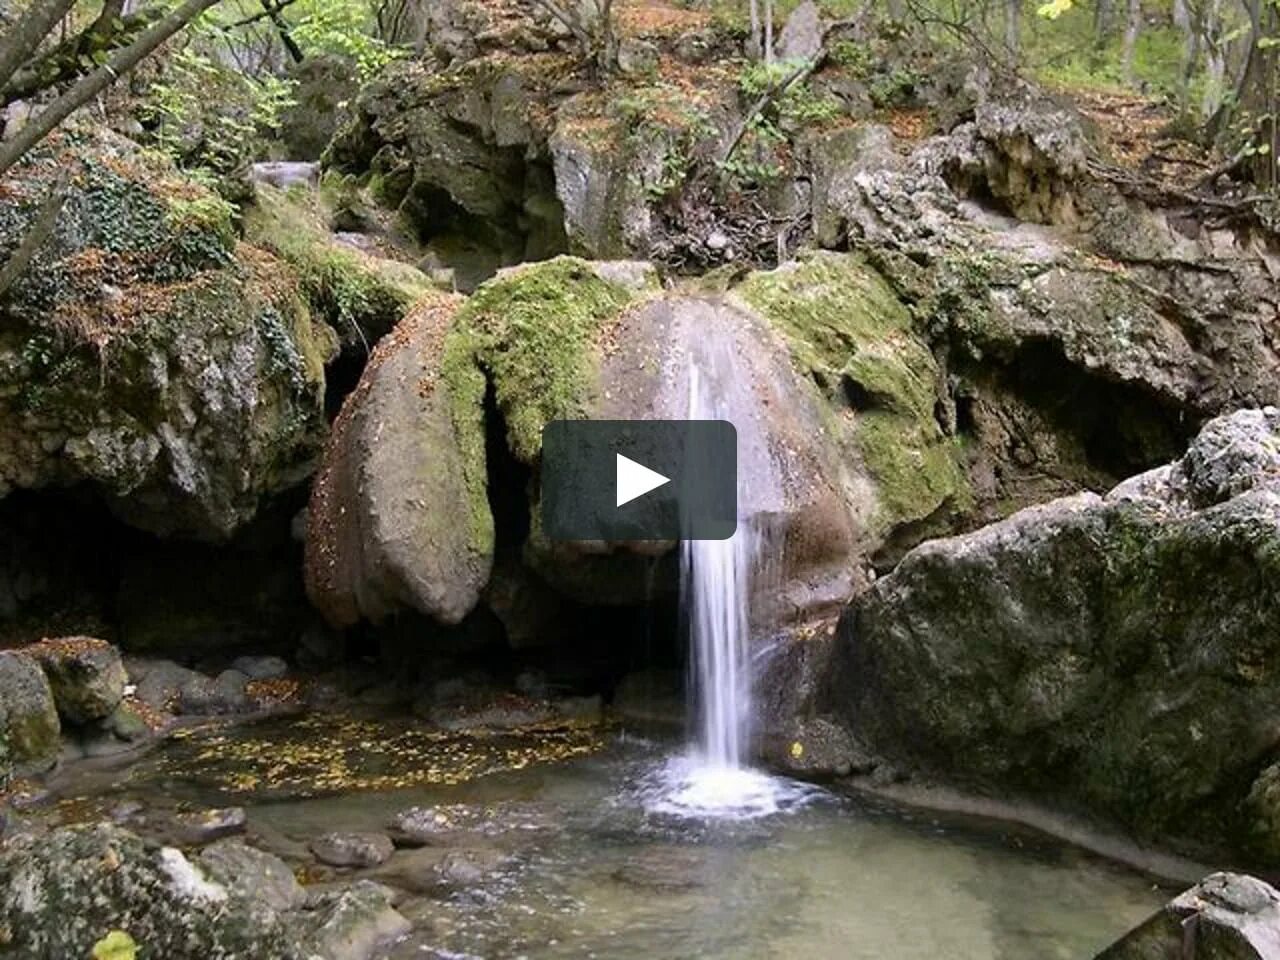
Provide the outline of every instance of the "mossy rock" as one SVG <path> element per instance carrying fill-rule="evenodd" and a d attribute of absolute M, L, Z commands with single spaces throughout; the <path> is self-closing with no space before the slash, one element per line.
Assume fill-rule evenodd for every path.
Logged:
<path fill-rule="evenodd" d="M 244 219 L 247 240 L 284 258 L 297 272 L 299 288 L 316 316 L 324 319 L 337 333 L 345 349 L 366 351 L 399 322 L 412 305 L 434 292 L 429 278 L 412 265 L 393 258 L 376 255 L 338 241 L 330 231 L 326 213 L 317 195 L 297 189 L 287 191 L 265 185 L 258 185 L 254 204 L 246 209 Z"/>
<path fill-rule="evenodd" d="M 492 382 L 496 402 L 505 419 L 511 452 L 521 461 L 532 465 L 540 454 L 542 429 L 550 420 L 586 417 L 596 384 L 597 347 L 604 329 L 653 282 L 652 276 L 611 279 L 597 266 L 576 258 L 562 257 L 510 269 L 480 287 L 461 309 L 445 344 L 444 375 L 453 385 L 485 376 Z M 469 397 L 475 390 L 455 390 L 455 396 Z M 471 419 L 470 410 L 459 410 L 459 420 Z"/>
<path fill-rule="evenodd" d="M 335 347 L 329 327 L 314 323 L 290 267 L 266 252 L 236 241 L 226 203 L 162 163 L 109 139 L 86 139 L 69 134 L 39 150 L 0 184 L 17 202 L 0 205 L 0 257 L 24 235 L 61 167 L 70 171 L 68 198 L 49 239 L 0 307 L 0 491 L 91 481 L 123 518 L 144 529 L 216 539 L 225 537 L 254 514 L 260 498 L 292 486 L 309 473 L 326 429 L 323 414 L 324 365 Z"/>
<path fill-rule="evenodd" d="M 758 311 L 786 337 L 798 372 L 815 383 L 833 410 L 833 427 L 848 437 L 877 488 L 880 507 L 876 522 L 881 531 L 925 518 L 944 507 L 959 508 L 969 501 L 969 491 L 957 441 L 945 434 L 934 415 L 940 376 L 937 363 L 906 307 L 880 275 L 858 257 L 821 253 L 773 271 L 752 273 L 733 291 Z"/>

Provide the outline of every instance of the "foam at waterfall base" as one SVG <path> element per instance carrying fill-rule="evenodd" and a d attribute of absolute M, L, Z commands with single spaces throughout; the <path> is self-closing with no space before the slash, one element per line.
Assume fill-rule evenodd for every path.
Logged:
<path fill-rule="evenodd" d="M 768 774 L 748 767 L 711 763 L 695 751 L 669 758 L 640 780 L 638 794 L 648 813 L 686 819 L 748 820 L 793 811 L 819 799 L 823 792 L 816 787 Z"/>

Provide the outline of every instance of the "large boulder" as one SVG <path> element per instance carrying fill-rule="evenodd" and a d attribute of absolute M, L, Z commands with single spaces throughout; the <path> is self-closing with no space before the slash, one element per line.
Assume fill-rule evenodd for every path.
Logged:
<path fill-rule="evenodd" d="M 305 570 L 308 595 L 332 625 L 349 627 L 363 617 L 376 622 L 402 606 L 420 611 L 446 623 L 457 623 L 474 607 L 492 566 L 493 524 L 486 498 L 483 412 L 484 383 L 478 372 L 447 366 L 442 349 L 459 304 L 450 298 L 416 310 L 375 351 L 355 392 L 348 398 L 334 428 L 308 511 Z"/>
<path fill-rule="evenodd" d="M 1173 899 L 1150 918 L 1097 956 L 1096 960 L 1179 960 L 1190 957 L 1200 960 L 1277 960 L 1280 956 L 1280 893 L 1268 884 L 1251 876 L 1229 873 L 1214 873 Z"/>
<path fill-rule="evenodd" d="M 388 890 L 366 881 L 307 897 L 282 860 L 228 840 L 207 848 L 195 864 L 176 848 L 157 846 L 120 827 L 103 823 L 58 828 L 46 834 L 17 834 L 0 847 L 0 930 L 5 934 L 0 954 L 37 960 L 88 957 L 113 930 L 126 935 L 138 948 L 138 955 L 178 960 L 237 960 L 267 956 L 279 960 L 367 960 L 386 942 L 409 931 L 409 923 L 389 905 Z"/>
<path fill-rule="evenodd" d="M 1280 411 L 1268 408 L 1241 412 L 1210 422 L 1180 461 L 1125 482 L 1104 497 L 1086 493 L 1032 508 L 969 535 L 924 543 L 850 607 L 842 623 L 834 697 L 850 729 L 882 756 L 985 789 L 1019 792 L 1057 804 L 1087 808 L 1148 838 L 1170 838 L 1189 850 L 1233 851 L 1271 860 L 1280 850 L 1274 765 L 1280 750 Z"/>
<path fill-rule="evenodd" d="M 6 933 L 4 951 L 10 955 L 42 960 L 89 956 L 95 944 L 113 930 L 123 930 L 147 953 L 177 960 L 269 956 L 289 960 L 306 956 L 273 911 L 257 900 L 212 881 L 175 848 L 155 848 L 122 828 L 101 824 L 96 826 L 59 828 L 43 836 L 17 835 L 0 848 L 0 925 Z"/>
<path fill-rule="evenodd" d="M 762 528 L 786 557 L 774 590 L 761 589 L 761 625 L 811 617 L 844 602 L 872 552 L 892 530 L 958 507 L 967 495 L 958 447 L 933 418 L 933 389 L 941 373 L 909 316 L 874 272 L 856 257 L 824 255 L 778 271 L 752 275 L 728 294 L 662 293 L 647 265 L 558 259 L 505 271 L 462 303 L 450 302 L 412 317 L 383 344 L 339 419 L 313 498 L 308 529 L 308 582 L 312 597 L 333 624 L 344 626 L 407 606 L 445 623 L 456 623 L 476 605 L 490 576 L 495 537 L 491 482 L 508 485 L 497 496 L 521 499 L 530 526 L 513 558 L 536 573 L 533 579 L 506 565 L 500 581 L 537 583 L 580 604 L 643 603 L 646 568 L 673 543 L 553 543 L 541 532 L 538 475 L 543 427 L 553 419 L 681 419 L 701 414 L 690 407 L 691 383 L 704 381 L 739 433 L 740 514 Z M 504 624 L 526 619 L 501 583 L 485 595 Z"/>
<path fill-rule="evenodd" d="M 61 744 L 60 737 L 61 729 L 53 694 L 48 681 L 36 661 L 20 652 L 0 651 L 0 739 L 7 747 L 5 764 L 12 763 L 19 773 L 46 770 L 56 762 Z"/>
<path fill-rule="evenodd" d="M 124 520 L 152 532 L 223 539 L 254 514 L 261 499 L 297 483 L 311 471 L 324 434 L 324 364 L 334 345 L 331 330 L 313 322 L 289 269 L 266 252 L 236 242 L 229 204 L 124 141 L 66 133 L 35 152 L 0 182 L 0 257 L 9 255 L 27 234 L 47 193 L 56 187 L 60 170 L 68 173 L 67 197 L 50 236 L 16 284 L 0 299 L 0 496 L 16 489 L 91 483 Z"/>
<path fill-rule="evenodd" d="M 68 637 L 46 640 L 28 647 L 25 652 L 37 661 L 48 679 L 59 714 L 71 723 L 82 724 L 110 716 L 122 700 L 128 679 L 119 650 L 105 641 L 90 637 Z"/>
<path fill-rule="evenodd" d="M 243 214 L 246 239 L 286 260 L 297 274 L 300 289 L 314 313 L 321 318 L 338 334 L 344 350 L 364 358 L 374 344 L 402 319 L 411 307 L 432 291 L 428 278 L 413 265 L 385 255 L 383 250 L 363 250 L 330 231 L 333 216 L 317 194 L 304 190 L 284 190 L 263 183 L 256 187 L 254 201 Z"/>

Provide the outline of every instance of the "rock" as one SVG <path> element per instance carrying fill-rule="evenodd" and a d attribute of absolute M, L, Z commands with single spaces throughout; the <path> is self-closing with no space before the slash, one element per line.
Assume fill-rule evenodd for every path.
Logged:
<path fill-rule="evenodd" d="M 348 627 L 364 617 L 377 622 L 402 605 L 421 611 L 446 624 L 457 624 L 475 605 L 492 566 L 493 524 L 486 497 L 481 409 L 485 384 L 479 370 L 463 359 L 450 364 L 444 352 L 447 333 L 459 303 L 450 299 L 416 311 L 374 352 L 358 386 L 336 421 L 322 468 L 313 487 L 306 547 L 307 594 L 333 627 Z M 466 418 L 455 416 L 456 410 L 468 410 Z"/>
<path fill-rule="evenodd" d="M 195 671 L 168 660 L 150 661 L 146 673 L 137 684 L 136 695 L 138 699 L 155 710 L 169 710 L 176 706 L 181 691 L 190 684 L 207 678 Z"/>
<path fill-rule="evenodd" d="M 306 892 L 298 882 L 289 866 L 280 858 L 250 847 L 239 841 L 223 839 L 202 849 L 197 859 L 200 866 L 213 881 L 221 884 L 233 893 L 249 898 L 257 899 L 277 913 L 301 908 L 307 901 Z"/>
<path fill-rule="evenodd" d="M 212 957 L 271 957 L 283 960 L 301 960 L 308 955 L 299 950 L 278 916 L 255 897 L 247 897 L 211 881 L 176 849 L 154 847 L 118 826 L 103 824 L 58 828 L 40 837 L 14 836 L 0 848 L 0 908 L 7 934 L 6 950 L 33 960 L 89 956 L 95 944 L 110 930 L 125 927 L 134 940 L 156 956 L 174 960 L 207 960 Z"/>
<path fill-rule="evenodd" d="M 461 831 L 460 826 L 446 809 L 433 807 L 414 807 L 397 813 L 388 826 L 389 835 L 396 845 L 410 847 L 450 845 Z"/>
<path fill-rule="evenodd" d="M 250 170 L 250 177 L 253 183 L 284 189 L 296 187 L 313 188 L 319 186 L 320 168 L 319 163 L 309 162 L 272 161 L 255 163 Z"/>
<path fill-rule="evenodd" d="M 778 59 L 785 61 L 792 60 L 812 60 L 821 51 L 824 37 L 824 28 L 818 5 L 812 0 L 804 0 L 789 15 L 778 39 L 776 47 Z"/>
<path fill-rule="evenodd" d="M 1087 493 L 1028 509 L 972 534 L 923 544 L 851 606 L 842 623 L 833 693 L 841 719 L 878 755 L 908 761 L 932 773 L 1088 809 L 1148 838 L 1157 838 L 1194 851 L 1274 850 L 1274 775 L 1267 771 L 1280 745 L 1271 720 L 1280 690 L 1280 563 L 1280 480 L 1272 467 L 1280 426 L 1275 409 L 1236 413 L 1207 424 L 1181 461 L 1125 482 L 1105 497 Z M 1226 487 L 1212 464 L 1227 453 L 1242 467 Z"/>
<path fill-rule="evenodd" d="M 477 887 L 498 871 L 507 859 L 505 855 L 497 850 L 481 848 L 452 849 L 445 852 L 435 867 L 435 873 L 439 887 L 455 892 Z"/>
<path fill-rule="evenodd" d="M 410 923 L 391 906 L 386 889 L 368 881 L 359 881 L 348 890 L 335 895 L 322 904 L 319 911 L 320 918 L 307 939 L 310 950 L 329 960 L 367 960 L 381 944 L 405 935 L 411 928 Z"/>
<path fill-rule="evenodd" d="M 653 846 L 641 852 L 628 856 L 625 862 L 613 872 L 612 877 L 619 882 L 652 893 L 684 891 L 706 886 L 714 880 L 707 873 L 708 861 L 701 850 L 686 847 L 668 846 Z"/>
<path fill-rule="evenodd" d="M 33 659 L 21 653 L 0 650 L 0 721 L 7 762 L 16 765 L 19 772 L 38 772 L 46 770 L 56 762 L 59 754 L 61 729 L 52 691 L 44 673 Z"/>
<path fill-rule="evenodd" d="M 289 671 L 288 665 L 282 658 L 275 656 L 242 656 L 235 659 L 232 664 L 232 669 L 244 674 L 252 680 L 261 680 L 276 679 L 286 676 Z"/>
<path fill-rule="evenodd" d="M 11 491 L 87 483 L 125 522 L 157 534 L 223 540 L 254 515 L 261 499 L 294 486 L 310 474 L 327 428 L 324 413 L 324 364 L 333 347 L 333 332 L 313 319 L 295 291 L 293 272 L 276 258 L 238 242 L 230 204 L 122 138 L 95 131 L 63 158 L 55 141 L 40 147 L 2 182 L 9 201 L 0 222 L 0 248 L 11 248 L 25 236 L 44 196 L 63 159 L 72 164 L 71 190 L 51 239 L 4 298 L 5 330 L 0 336 L 0 497 Z M 47 332 L 55 327 L 70 333 L 56 339 Z"/>
<path fill-rule="evenodd" d="M 312 841 L 309 846 L 313 855 L 324 864 L 341 867 L 372 867 L 385 863 L 394 851 L 394 846 L 390 838 L 383 834 L 366 832 L 362 833 L 330 833 Z"/>
<path fill-rule="evenodd" d="M 185 683 L 178 694 L 177 709 L 179 713 L 200 716 L 233 714 L 245 711 L 252 705 L 245 689 L 249 680 L 248 676 L 236 670 L 225 670 L 215 678 L 199 675 Z"/>
<path fill-rule="evenodd" d="M 328 221 L 330 216 L 320 196 L 283 191 L 268 183 L 256 188 L 253 204 L 244 211 L 246 238 L 286 260 L 299 276 L 300 289 L 316 316 L 323 318 L 338 336 L 344 355 L 365 358 L 372 347 L 399 322 L 414 304 L 435 291 L 428 277 L 411 264 L 389 256 L 387 251 L 377 246 L 359 250 L 331 233 Z"/>
<path fill-rule="evenodd" d="M 356 65 L 346 57 L 314 53 L 289 69 L 289 78 L 294 82 L 289 105 L 282 114 L 278 136 L 291 156 L 307 160 L 318 160 L 334 134 L 346 119 L 349 105 L 359 92 L 359 75 Z"/>
<path fill-rule="evenodd" d="M 119 705 L 123 698 L 127 677 L 119 651 L 105 641 L 88 637 L 69 637 L 43 641 L 28 648 L 28 653 L 38 662 L 48 678 L 59 713 L 69 722 L 79 724 L 108 717 Z"/>
<path fill-rule="evenodd" d="M 179 840 L 185 845 L 195 845 L 207 843 L 244 832 L 247 822 L 245 810 L 239 807 L 217 809 L 210 809 L 174 814 L 173 821 Z"/>
<path fill-rule="evenodd" d="M 654 44 L 638 38 L 626 37 L 619 42 L 617 53 L 617 67 L 623 74 L 634 75 L 650 73 L 656 69 L 660 52 Z"/>
<path fill-rule="evenodd" d="M 103 722 L 103 726 L 121 740 L 131 743 L 135 743 L 148 738 L 153 733 L 146 719 L 136 705 L 126 701 L 120 704 Z"/>
<path fill-rule="evenodd" d="M 1194 957 L 1198 960 L 1274 960 L 1280 956 L 1280 892 L 1255 877 L 1230 873 L 1214 873 L 1171 901 L 1144 923 L 1099 954 L 1095 960 L 1162 960 L 1166 958 Z"/>

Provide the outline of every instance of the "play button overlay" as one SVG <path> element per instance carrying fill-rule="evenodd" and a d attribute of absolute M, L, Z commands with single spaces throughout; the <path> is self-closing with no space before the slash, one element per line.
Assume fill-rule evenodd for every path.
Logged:
<path fill-rule="evenodd" d="M 542 528 L 550 540 L 622 540 L 727 539 L 735 533 L 737 516 L 737 434 L 731 422 L 720 420 L 554 420 L 544 428 L 540 471 Z"/>
<path fill-rule="evenodd" d="M 620 507 L 670 482 L 670 478 L 656 472 L 618 453 L 615 459 L 615 478 L 616 506 Z"/>

